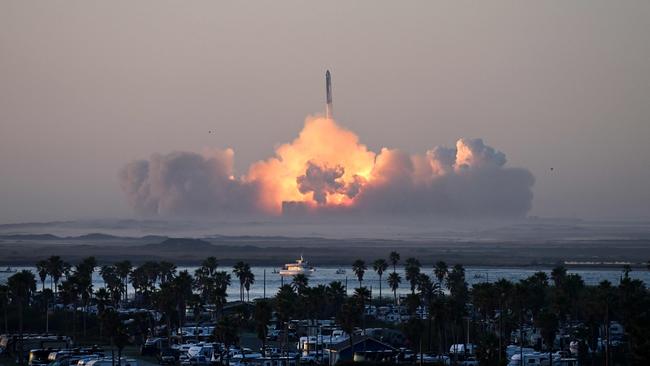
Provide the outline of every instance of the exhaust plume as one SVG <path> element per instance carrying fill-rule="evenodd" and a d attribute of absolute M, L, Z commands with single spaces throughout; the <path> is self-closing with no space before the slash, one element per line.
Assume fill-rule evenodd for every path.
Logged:
<path fill-rule="evenodd" d="M 416 214 L 483 217 L 488 216 L 510 217 L 523 216 L 531 209 L 533 179 L 532 173 L 525 169 L 506 167 L 506 155 L 487 145 L 480 139 L 459 139 L 453 148 L 435 147 L 423 154 L 410 155 L 396 149 L 383 148 L 378 154 L 369 150 L 354 133 L 340 126 L 331 118 L 309 117 L 297 138 L 277 148 L 273 157 L 252 164 L 246 175 L 236 178 L 233 171 L 234 152 L 230 149 L 205 151 L 201 154 L 186 152 L 176 152 L 165 155 L 155 154 L 149 159 L 129 163 L 120 171 L 120 183 L 129 203 L 137 213 L 165 215 L 225 215 L 235 213 L 260 213 L 274 215 L 295 212 L 324 213 L 328 212 L 375 214 L 411 213 Z"/>
<path fill-rule="evenodd" d="M 234 151 L 230 149 L 224 150 L 207 150 L 200 154 L 189 152 L 173 152 L 165 155 L 153 154 L 149 160 L 140 160 L 127 164 L 119 174 L 120 185 L 135 213 L 147 215 L 208 215 L 236 212 L 252 212 L 256 210 L 255 199 L 257 189 L 254 183 L 244 182 L 233 177 L 232 172 Z"/>

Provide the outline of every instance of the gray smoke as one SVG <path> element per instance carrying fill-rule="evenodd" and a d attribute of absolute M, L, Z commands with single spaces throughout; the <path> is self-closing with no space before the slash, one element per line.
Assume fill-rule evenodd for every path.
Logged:
<path fill-rule="evenodd" d="M 357 198 L 356 210 L 388 214 L 397 212 L 425 214 L 445 216 L 502 217 L 511 217 L 524 216 L 530 210 L 533 196 L 532 189 L 535 177 L 526 169 L 504 167 L 506 159 L 504 154 L 484 144 L 481 139 L 459 139 L 455 148 L 438 147 L 431 150 L 424 156 L 410 156 L 398 150 L 385 150 L 378 156 L 374 174 L 382 178 L 373 181 L 364 188 Z"/>
<path fill-rule="evenodd" d="M 325 166 L 320 166 L 310 160 L 307 164 L 307 168 L 305 174 L 296 179 L 300 193 L 305 194 L 312 192 L 313 196 L 313 200 L 320 204 L 325 204 L 327 201 L 327 195 L 340 192 L 344 189 L 345 185 L 343 182 L 337 181 L 344 175 L 344 169 L 340 166 L 336 166 L 332 168 Z"/>
<path fill-rule="evenodd" d="M 189 152 L 173 152 L 165 155 L 155 154 L 148 160 L 139 160 L 128 164 L 120 171 L 119 178 L 121 186 L 127 197 L 128 202 L 138 214 L 183 215 L 225 214 L 243 212 L 254 212 L 257 193 L 256 185 L 232 178 L 232 149 L 224 151 L 212 151 L 203 155 Z"/>
<path fill-rule="evenodd" d="M 357 175 L 352 176 L 353 181 L 347 184 L 339 179 L 345 174 L 344 168 L 338 165 L 332 168 L 325 165 L 319 165 L 311 161 L 309 161 L 304 175 L 300 176 L 296 179 L 300 193 L 305 194 L 312 193 L 313 199 L 317 204 L 327 204 L 327 194 L 339 193 L 344 194 L 350 198 L 354 198 L 360 191 L 365 182 L 363 178 Z"/>
<path fill-rule="evenodd" d="M 284 214 L 292 212 L 317 214 L 324 213 L 335 213 L 399 215 L 409 214 L 456 217 L 524 217 L 531 207 L 534 178 L 528 170 L 506 167 L 506 155 L 486 145 L 481 139 L 459 139 L 454 148 L 436 147 L 421 155 L 410 155 L 398 150 L 384 149 L 376 155 L 374 167 L 368 180 L 358 176 L 346 184 L 342 180 L 346 170 L 340 165 L 333 166 L 307 161 L 303 175 L 295 177 L 298 191 L 303 194 L 311 194 L 316 206 L 300 202 L 282 202 Z M 155 154 L 148 160 L 135 161 L 126 165 L 120 172 L 120 183 L 129 203 L 137 213 L 152 215 L 223 215 L 260 213 L 268 214 L 261 203 L 268 195 L 255 178 L 234 178 L 233 173 L 233 150 L 216 150 L 201 154 L 186 152 L 175 152 L 165 155 Z M 328 194 L 344 194 L 355 200 L 352 205 L 340 206 L 327 205 Z M 276 179 L 268 176 L 263 179 Z"/>

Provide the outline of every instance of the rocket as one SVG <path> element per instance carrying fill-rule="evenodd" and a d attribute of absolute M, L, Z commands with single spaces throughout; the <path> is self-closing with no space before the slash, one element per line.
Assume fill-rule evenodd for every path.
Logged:
<path fill-rule="evenodd" d="M 327 70 L 325 75 L 326 81 L 326 111 L 325 115 L 327 119 L 331 119 L 333 114 L 332 92 L 331 79 L 331 75 L 329 70 Z"/>

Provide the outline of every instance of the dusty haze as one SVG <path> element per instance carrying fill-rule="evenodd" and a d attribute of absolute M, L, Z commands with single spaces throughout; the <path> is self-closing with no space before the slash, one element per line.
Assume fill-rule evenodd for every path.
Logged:
<path fill-rule="evenodd" d="M 341 2 L 327 3 L 279 2 L 256 4 L 199 1 L 181 4 L 170 2 L 3 1 L 0 5 L 0 223 L 92 217 L 126 217 L 134 215 L 120 189 L 117 173 L 126 162 L 150 157 L 153 152 L 194 151 L 233 148 L 235 174 L 244 175 L 251 164 L 271 156 L 278 144 L 294 139 L 306 116 L 324 110 L 323 74 L 328 67 L 333 73 L 336 120 L 359 135 L 372 152 L 387 146 L 415 155 L 439 145 L 452 145 L 460 137 L 480 137 L 507 155 L 509 166 L 527 168 L 535 177 L 531 215 L 600 218 L 650 218 L 650 61 L 650 3 L 645 1 L 612 2 L 600 1 L 471 4 L 462 2 Z"/>

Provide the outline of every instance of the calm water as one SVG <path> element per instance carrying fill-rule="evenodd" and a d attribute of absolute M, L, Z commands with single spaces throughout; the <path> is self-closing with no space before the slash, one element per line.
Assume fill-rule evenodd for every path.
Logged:
<path fill-rule="evenodd" d="M 466 279 L 469 284 L 486 281 L 495 282 L 502 278 L 515 281 L 525 278 L 540 270 L 550 275 L 550 269 L 492 268 L 469 267 L 466 270 Z M 318 267 L 309 278 L 309 285 L 328 284 L 333 281 L 341 281 L 344 285 L 347 279 L 349 293 L 353 292 L 354 288 L 358 286 L 358 282 L 350 267 Z M 263 297 L 266 287 L 266 297 L 274 296 L 282 282 L 281 277 L 276 273 L 272 273 L 275 267 L 261 267 L 251 267 L 255 277 L 255 282 L 250 291 L 250 299 Z M 568 273 L 577 273 L 582 277 L 586 284 L 593 285 L 603 280 L 607 280 L 618 285 L 622 272 L 618 270 L 608 270 L 582 269 L 580 270 L 569 270 Z M 379 278 L 374 271 L 370 270 L 365 273 L 363 285 L 371 288 L 373 297 L 379 296 Z M 232 274 L 232 284 L 228 291 L 229 299 L 234 300 L 238 298 L 239 287 L 237 278 Z M 631 277 L 644 281 L 646 285 L 650 285 L 650 272 L 641 270 L 631 272 Z M 404 268 L 397 267 L 397 272 L 403 277 L 398 294 L 404 294 L 410 291 L 409 285 L 404 278 Z M 97 270 L 93 276 L 94 290 L 103 287 L 103 281 Z M 383 296 L 393 296 L 386 282 L 387 272 L 383 277 L 382 292 Z M 0 283 L 5 283 L 11 273 L 0 273 Z M 193 274 L 197 267 L 178 267 L 179 271 L 186 270 Z M 13 269 L 20 270 L 27 269 L 37 274 L 34 267 L 13 267 Z M 433 276 L 432 268 L 423 268 L 423 272 Z M 346 274 L 336 274 L 338 268 L 346 269 Z M 221 270 L 231 271 L 231 267 L 220 267 Z M 285 283 L 291 282 L 291 278 L 284 278 Z M 129 293 L 133 294 L 133 288 L 129 286 Z M 49 278 L 46 282 L 46 288 L 49 288 Z M 36 274 L 39 289 L 41 285 Z"/>

